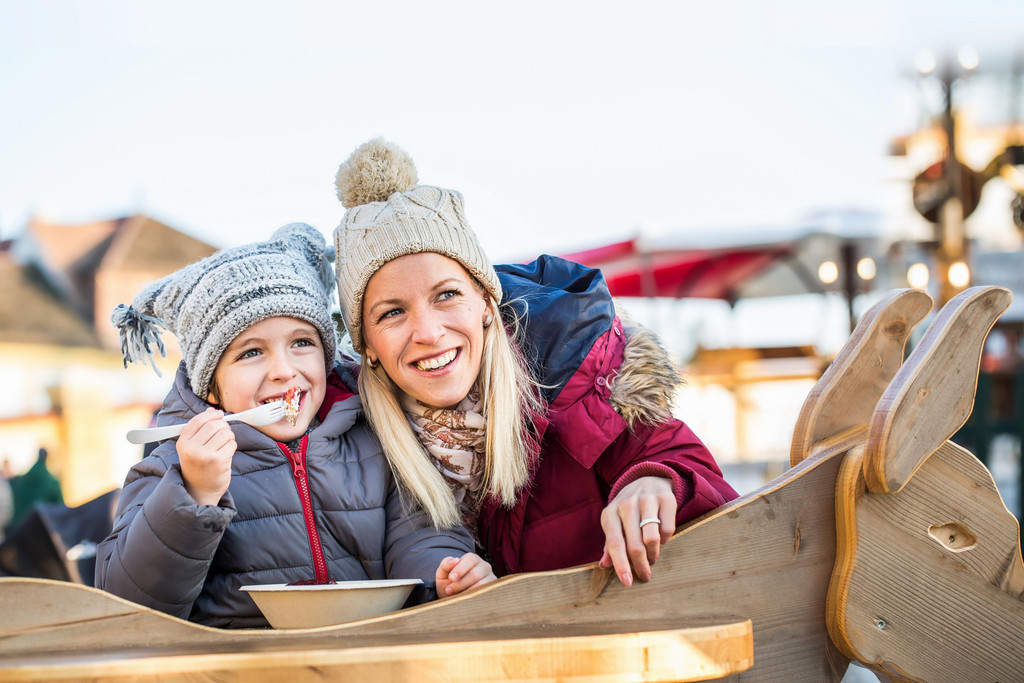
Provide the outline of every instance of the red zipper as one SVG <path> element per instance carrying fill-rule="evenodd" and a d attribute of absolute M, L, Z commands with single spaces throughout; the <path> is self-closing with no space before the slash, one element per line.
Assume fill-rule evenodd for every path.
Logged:
<path fill-rule="evenodd" d="M 306 450 L 308 435 L 301 438 L 298 453 L 291 452 L 285 444 L 277 443 L 291 464 L 293 476 L 301 503 L 312 556 L 316 583 L 325 584 L 331 582 L 319 537 L 313 512 L 306 468 Z"/>

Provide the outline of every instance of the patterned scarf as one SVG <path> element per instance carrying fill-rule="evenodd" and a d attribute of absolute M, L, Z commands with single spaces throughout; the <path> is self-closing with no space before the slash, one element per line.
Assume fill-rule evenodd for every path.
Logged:
<path fill-rule="evenodd" d="M 428 407 L 406 394 L 402 394 L 401 401 L 407 420 L 435 466 L 445 478 L 465 513 L 475 507 L 476 495 L 483 483 L 486 441 L 486 419 L 483 415 L 479 390 L 475 385 L 455 409 L 437 409 Z"/>

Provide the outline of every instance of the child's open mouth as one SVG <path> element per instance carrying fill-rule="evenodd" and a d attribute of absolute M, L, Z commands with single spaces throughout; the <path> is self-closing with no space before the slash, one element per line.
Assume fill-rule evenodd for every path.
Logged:
<path fill-rule="evenodd" d="M 285 412 L 284 418 L 294 427 L 297 423 L 297 419 L 300 411 L 303 392 L 294 386 L 289 388 L 281 398 L 271 398 L 264 401 L 264 403 L 268 403 L 279 400 L 283 400 L 284 404 Z"/>
<path fill-rule="evenodd" d="M 433 358 L 418 361 L 414 363 L 414 366 L 421 371 L 430 372 L 438 370 L 448 366 L 456 359 L 459 353 L 458 349 L 452 349 Z"/>

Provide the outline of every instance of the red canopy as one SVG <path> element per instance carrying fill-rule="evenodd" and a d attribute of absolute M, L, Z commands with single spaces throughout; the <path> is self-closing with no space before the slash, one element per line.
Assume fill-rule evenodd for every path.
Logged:
<path fill-rule="evenodd" d="M 643 249 L 635 237 L 629 240 L 578 252 L 562 254 L 562 257 L 602 270 L 614 297 L 690 297 L 723 299 L 731 302 L 737 299 L 740 286 L 782 260 L 790 258 L 795 254 L 795 243 L 787 241 L 764 245 L 746 245 L 709 249 Z"/>

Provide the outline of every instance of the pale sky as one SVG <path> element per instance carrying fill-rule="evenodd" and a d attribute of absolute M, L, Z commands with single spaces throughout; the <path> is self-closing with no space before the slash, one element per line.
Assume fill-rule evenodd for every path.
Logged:
<path fill-rule="evenodd" d="M 893 137 L 911 132 L 921 120 L 922 91 L 910 76 L 918 50 L 974 45 L 984 66 L 1009 64 L 1024 35 L 1024 2 L 988 0 L 968 2 L 868 0 L 853 2 L 516 2 L 171 2 L 0 0 L 0 237 L 14 236 L 32 214 L 66 222 L 104 219 L 141 211 L 222 247 L 262 238 L 287 221 L 307 221 L 329 236 L 343 213 L 332 188 L 336 168 L 358 144 L 379 134 L 406 148 L 418 164 L 421 182 L 456 188 L 465 195 L 470 220 L 494 261 L 588 247 L 635 233 L 695 230 L 718 221 L 772 222 L 823 206 L 879 207 L 886 191 L 886 146 Z M 980 113 L 1002 121 L 1003 110 Z"/>

